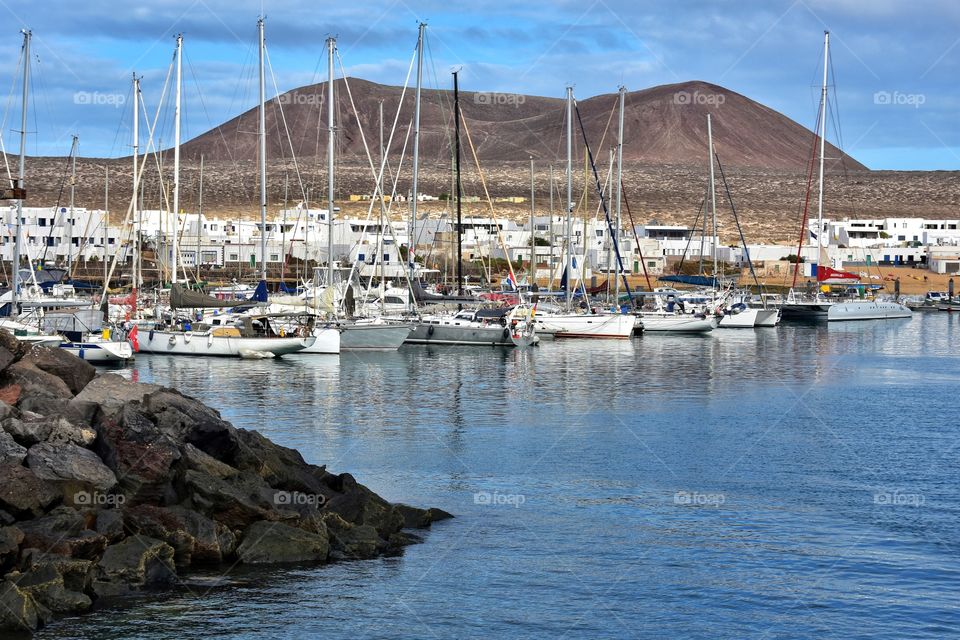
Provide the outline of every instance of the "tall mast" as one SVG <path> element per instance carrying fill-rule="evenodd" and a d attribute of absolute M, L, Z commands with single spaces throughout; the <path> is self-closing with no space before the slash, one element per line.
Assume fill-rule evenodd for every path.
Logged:
<path fill-rule="evenodd" d="M 334 60 L 336 48 L 336 39 L 330 36 L 327 40 L 328 56 L 327 116 L 328 134 L 328 191 L 327 198 L 328 248 L 327 257 L 328 269 L 327 286 L 332 287 L 334 283 L 334 265 L 333 261 L 334 243 L 333 235 L 334 231 L 333 221 L 334 211 L 334 177 L 335 148 L 334 89 Z"/>
<path fill-rule="evenodd" d="M 176 87 L 175 91 L 174 162 L 173 209 L 172 271 L 171 283 L 177 283 L 178 279 L 177 271 L 178 267 L 179 217 L 180 157 L 181 119 L 182 67 L 182 35 L 178 34 L 176 40 Z"/>
<path fill-rule="evenodd" d="M 198 203 L 196 242 L 195 266 L 196 280 L 200 281 L 201 249 L 201 227 L 203 215 L 203 189 L 204 167 L 204 154 L 200 155 L 200 165 Z"/>
<path fill-rule="evenodd" d="M 461 159 L 460 136 L 460 115 L 458 81 L 458 72 L 454 70 L 453 75 L 454 99 L 455 157 L 455 179 L 457 226 L 457 254 L 456 277 L 458 295 L 463 295 L 462 265 L 462 222 L 461 199 L 462 195 L 461 180 Z"/>
<path fill-rule="evenodd" d="M 73 230 L 75 195 L 76 173 L 76 158 L 78 142 L 78 136 L 73 134 L 70 154 L 71 156 L 71 171 L 69 201 L 69 214 L 67 228 L 67 265 L 68 273 L 72 278 L 72 263 L 73 253 L 72 249 L 73 243 Z"/>
<path fill-rule="evenodd" d="M 549 207 L 550 213 L 549 234 L 548 238 L 550 247 L 549 254 L 549 261 L 548 268 L 552 270 L 554 267 L 554 247 L 556 243 L 556 239 L 554 231 L 554 181 L 553 164 L 549 165 L 549 178 L 548 182 L 549 190 Z M 552 274 L 551 276 L 551 287 L 552 285 Z"/>
<path fill-rule="evenodd" d="M 108 265 L 107 254 L 109 234 L 109 167 L 105 167 L 105 206 L 103 220 L 103 237 L 104 257 L 103 261 L 104 273 L 104 286 L 106 286 L 108 275 Z"/>
<path fill-rule="evenodd" d="M 410 227 L 408 245 L 408 261 L 410 277 L 411 282 L 414 277 L 414 253 L 416 216 L 417 214 L 419 159 L 420 120 L 423 55 L 423 42 L 426 23 L 420 23 L 418 27 L 417 60 L 417 69 L 414 120 L 413 163 L 412 186 L 412 200 L 410 210 Z"/>
<path fill-rule="evenodd" d="M 622 196 L 622 175 L 623 153 L 624 121 L 625 100 L 626 88 L 622 84 L 619 88 L 619 109 L 618 128 L 617 149 L 616 198 L 616 224 L 614 233 L 617 234 L 617 245 L 619 246 L 619 236 L 622 226 L 622 216 L 621 212 Z M 618 306 L 620 297 L 620 283 L 621 277 L 615 278 L 615 299 Z"/>
<path fill-rule="evenodd" d="M 824 31 L 824 56 L 823 79 L 821 97 L 820 132 L 819 184 L 818 203 L 817 251 L 816 264 L 820 265 L 823 248 L 822 238 L 823 229 L 824 171 L 825 137 L 826 110 L 827 106 L 829 49 L 829 31 Z"/>
<path fill-rule="evenodd" d="M 713 223 L 712 224 L 713 231 L 712 246 L 712 252 L 714 279 L 716 284 L 718 256 L 717 247 L 718 243 L 717 224 L 715 179 L 714 170 L 714 158 L 711 115 L 707 113 L 708 150 L 710 167 L 709 171 L 710 179 L 710 197 Z"/>
<path fill-rule="evenodd" d="M 133 228 L 134 249 L 133 262 L 133 292 L 135 300 L 141 283 L 141 269 L 140 262 L 141 232 L 140 209 L 138 205 L 139 177 L 138 173 L 139 135 L 139 80 L 134 71 L 133 76 L 133 124 L 132 128 L 133 146 L 133 152 L 132 156 L 133 168 L 132 178 L 133 218 L 134 223 Z"/>
<path fill-rule="evenodd" d="M 530 155 L 530 198 L 531 202 L 530 211 L 530 248 L 531 248 L 529 273 L 530 273 L 528 286 L 532 286 L 535 281 L 535 275 L 536 261 L 535 257 L 536 247 L 534 232 L 535 198 L 534 158 Z"/>
<path fill-rule="evenodd" d="M 258 35 L 259 63 L 259 103 L 258 114 L 259 158 L 260 206 L 261 231 L 260 236 L 261 262 L 260 279 L 265 281 L 267 277 L 266 248 L 266 218 L 267 204 L 266 181 L 266 149 L 265 104 L 265 70 L 264 53 L 265 49 L 264 32 L 264 19 L 262 15 L 257 21 Z"/>
<path fill-rule="evenodd" d="M 29 30 L 21 30 L 24 38 L 23 45 L 24 54 L 23 59 L 23 76 L 20 139 L 19 166 L 16 188 L 20 191 L 16 206 L 14 230 L 15 237 L 12 270 L 12 296 L 10 316 L 15 316 L 19 314 L 18 301 L 20 290 L 20 278 L 19 274 L 21 246 L 21 230 L 24 181 L 25 175 L 25 155 L 27 120 L 28 94 L 30 59 L 30 44 L 33 33 Z"/>
<path fill-rule="evenodd" d="M 566 106 L 567 136 L 566 142 L 567 162 L 566 175 L 567 185 L 566 220 L 566 263 L 565 270 L 567 275 L 566 292 L 566 301 L 568 310 L 572 302 L 572 288 L 571 284 L 573 280 L 572 233 L 573 189 L 572 164 L 572 137 L 573 133 L 572 118 L 573 90 L 572 86 L 567 86 Z"/>
<path fill-rule="evenodd" d="M 384 224 L 385 204 L 385 197 L 383 187 L 383 172 L 385 156 L 384 137 L 383 100 L 380 100 L 378 105 L 379 127 L 380 170 L 379 179 L 380 177 L 379 191 L 379 212 L 378 259 L 380 266 L 380 281 L 379 286 L 382 312 L 385 313 L 386 309 L 385 304 L 385 265 L 383 259 L 383 254 L 385 234 Z"/>

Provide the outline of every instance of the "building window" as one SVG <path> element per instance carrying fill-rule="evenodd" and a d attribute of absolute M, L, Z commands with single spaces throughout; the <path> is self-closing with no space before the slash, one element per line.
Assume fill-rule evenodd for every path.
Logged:
<path fill-rule="evenodd" d="M 270 254 L 270 261 L 275 262 L 279 262 L 279 255 L 277 254 Z"/>
<path fill-rule="evenodd" d="M 230 255 L 230 261 L 237 261 L 238 259 L 238 255 L 239 254 L 233 253 L 231 254 Z"/>

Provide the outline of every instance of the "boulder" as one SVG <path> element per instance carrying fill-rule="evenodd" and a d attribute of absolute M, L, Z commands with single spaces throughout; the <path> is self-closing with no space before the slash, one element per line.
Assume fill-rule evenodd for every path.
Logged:
<path fill-rule="evenodd" d="M 198 400 L 183 395 L 171 389 L 164 389 L 145 396 L 143 403 L 143 411 L 150 415 L 160 431 L 178 443 L 189 443 L 217 459 L 231 464 L 239 446 L 236 428 L 222 419 L 219 413 Z"/>
<path fill-rule="evenodd" d="M 59 506 L 44 516 L 18 523 L 17 527 L 24 532 L 23 548 L 32 547 L 44 552 L 59 554 L 69 557 L 90 560 L 99 556 L 108 545 L 105 536 L 86 528 L 87 523 L 84 514 L 68 506 Z"/>
<path fill-rule="evenodd" d="M 125 536 L 123 515 L 121 511 L 117 509 L 101 509 L 96 512 L 96 518 L 94 530 L 105 537 L 110 544 L 120 541 Z"/>
<path fill-rule="evenodd" d="M 0 329 L 0 372 L 16 360 L 20 359 L 26 350 L 26 346 L 18 340 L 15 337 L 11 332 L 6 329 Z"/>
<path fill-rule="evenodd" d="M 0 397 L 0 421 L 4 420 L 9 417 L 14 415 L 15 411 L 11 404 L 6 402 Z"/>
<path fill-rule="evenodd" d="M 404 517 L 388 502 L 364 486 L 360 484 L 349 474 L 344 473 L 334 477 L 336 481 L 332 483 L 336 493 L 326 502 L 325 510 L 336 513 L 345 520 L 357 525 L 368 524 L 376 528 L 380 537 L 387 538 L 404 527 Z"/>
<path fill-rule="evenodd" d="M 19 552 L 19 547 L 24 538 L 24 534 L 20 529 L 10 526 L 0 527 L 0 575 L 16 563 Z"/>
<path fill-rule="evenodd" d="M 0 631 L 29 633 L 37 629 L 42 622 L 37 604 L 31 595 L 19 589 L 15 583 L 7 579 L 0 582 Z"/>
<path fill-rule="evenodd" d="M 161 389 L 159 385 L 132 382 L 116 374 L 110 373 L 105 373 L 97 376 L 84 387 L 70 402 L 76 410 L 87 415 L 91 415 L 98 409 L 103 415 L 110 416 L 114 415 L 125 405 L 130 402 L 141 402 L 145 396 Z"/>
<path fill-rule="evenodd" d="M 64 577 L 52 563 L 44 563 L 33 568 L 15 578 L 14 581 L 19 589 L 33 597 L 35 601 L 53 613 L 79 613 L 91 608 L 92 600 L 85 594 L 70 590 L 65 587 Z"/>
<path fill-rule="evenodd" d="M 330 548 L 326 531 L 310 532 L 278 522 L 269 522 L 259 521 L 250 525 L 244 532 L 242 541 L 237 549 L 237 555 L 240 561 L 246 564 L 262 564 L 312 562 L 323 562 L 327 560 Z"/>
<path fill-rule="evenodd" d="M 28 447 L 45 441 L 49 436 L 53 426 L 50 421 L 46 420 L 43 416 L 30 412 L 25 414 L 26 418 L 9 417 L 2 422 L 2 430 L 7 433 L 23 446 Z"/>
<path fill-rule="evenodd" d="M 11 463 L 17 465 L 21 464 L 26 457 L 27 449 L 16 442 L 12 436 L 5 431 L 0 431 L 0 465 Z"/>
<path fill-rule="evenodd" d="M 163 504 L 176 501 L 173 485 L 175 473 L 174 468 L 181 456 L 178 444 L 174 439 L 162 432 L 138 402 L 131 402 L 118 409 L 111 417 L 103 416 L 97 425 L 98 437 L 95 449 L 107 466 L 113 470 L 119 479 L 119 489 L 131 503 L 146 502 Z"/>
<path fill-rule="evenodd" d="M 378 534 L 376 529 L 369 525 L 355 525 L 345 520 L 335 513 L 328 513 L 323 515 L 323 521 L 327 530 L 331 548 L 331 558 L 339 560 L 364 559 L 376 557 L 380 551 L 386 547 L 386 543 Z"/>
<path fill-rule="evenodd" d="M 48 553 L 35 549 L 25 549 L 22 554 L 23 559 L 21 565 L 24 571 L 29 571 L 33 569 L 49 566 L 54 568 L 62 577 L 65 590 L 83 593 L 90 591 L 94 571 L 94 562 L 90 560 L 70 558 L 60 554 Z"/>
<path fill-rule="evenodd" d="M 437 508 L 422 509 L 399 503 L 393 505 L 403 519 L 403 528 L 429 528 L 433 522 L 453 518 L 452 514 Z"/>
<path fill-rule="evenodd" d="M 72 397 L 77 394 L 96 376 L 96 369 L 89 363 L 62 349 L 35 346 L 26 351 L 19 363 L 29 363 L 38 369 L 56 377 L 66 385 Z"/>
<path fill-rule="evenodd" d="M 141 504 L 123 509 L 124 529 L 131 534 L 139 536 L 147 536 L 164 541 L 174 549 L 174 561 L 177 568 L 187 567 L 191 565 L 195 538 L 188 532 L 184 523 L 178 515 L 165 508 L 151 505 Z"/>
<path fill-rule="evenodd" d="M 6 384 L 0 388 L 0 401 L 4 402 L 6 405 L 11 406 L 16 405 L 19 400 L 22 390 L 21 386 L 17 384 Z"/>
<path fill-rule="evenodd" d="M 172 585 L 176 579 L 173 548 L 165 542 L 145 536 L 131 536 L 118 543 L 108 546 L 96 566 L 96 575 L 92 587 L 95 594 L 100 598 L 128 595 L 133 592 L 152 587 L 163 587 Z"/>
<path fill-rule="evenodd" d="M 45 442 L 29 447 L 27 458 L 27 464 L 39 478 L 49 480 L 61 480 L 86 485 L 96 491 L 107 492 L 117 484 L 117 479 L 113 471 L 108 468 L 94 452 L 71 443 L 53 443 Z"/>
<path fill-rule="evenodd" d="M 179 519 L 180 526 L 192 536 L 193 542 L 191 556 L 193 564 L 215 564 L 228 560 L 236 550 L 236 537 L 228 527 L 201 514 L 180 506 L 170 507 L 169 512 Z"/>
<path fill-rule="evenodd" d="M 322 478 L 329 474 L 322 468 L 307 464 L 298 451 L 275 444 L 257 431 L 238 429 L 237 434 L 239 445 L 231 463 L 239 469 L 256 473 L 271 487 L 289 491 L 297 491 L 309 494 L 324 494 L 330 498 L 329 488 L 324 484 Z"/>
<path fill-rule="evenodd" d="M 214 458 L 208 454 L 188 442 L 182 447 L 181 452 L 185 468 L 223 479 L 231 478 L 239 474 L 239 470 Z"/>
<path fill-rule="evenodd" d="M 61 493 L 54 484 L 38 477 L 33 470 L 18 464 L 0 464 L 0 506 L 13 514 L 28 518 L 38 516 L 44 513 L 50 505 L 60 498 Z"/>
<path fill-rule="evenodd" d="M 189 469 L 184 475 L 184 490 L 189 497 L 189 501 L 196 510 L 211 518 L 224 524 L 233 529 L 241 529 L 258 520 L 278 520 L 285 517 L 275 510 L 271 502 L 263 497 L 264 487 L 259 478 L 250 474 L 242 474 L 226 480 Z"/>
<path fill-rule="evenodd" d="M 32 402 L 36 397 L 55 399 L 72 398 L 73 394 L 68 386 L 62 379 L 39 368 L 29 361 L 21 360 L 6 368 L 0 376 L 0 385 L 5 386 L 18 385 L 21 389 L 18 402 L 30 397 Z M 78 359 L 67 353 L 68 356 Z"/>

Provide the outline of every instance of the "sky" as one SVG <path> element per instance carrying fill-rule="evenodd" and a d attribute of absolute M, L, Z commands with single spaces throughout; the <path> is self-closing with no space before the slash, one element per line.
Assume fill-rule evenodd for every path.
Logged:
<path fill-rule="evenodd" d="M 832 106 L 827 138 L 872 169 L 921 170 L 960 170 L 960 8 L 958 0 L 742 0 L 738 1 L 556 0 L 551 2 L 367 0 L 340 2 L 213 0 L 142 0 L 132 3 L 102 0 L 0 0 L 0 81 L 7 85 L 2 114 L 3 144 L 9 154 L 19 150 L 21 28 L 33 31 L 27 154 L 67 156 L 73 135 L 79 135 L 80 156 L 115 157 L 131 153 L 131 73 L 139 74 L 149 117 L 154 118 L 173 56 L 175 34 L 184 34 L 183 140 L 187 140 L 257 104 L 256 21 L 264 14 L 269 62 L 267 96 L 326 79 L 325 38 L 335 35 L 347 75 L 386 84 L 403 85 L 414 52 L 419 21 L 428 23 L 424 85 L 449 89 L 451 70 L 459 67 L 462 90 L 562 97 L 569 83 L 579 99 L 615 91 L 621 83 L 631 90 L 698 79 L 721 85 L 777 110 L 810 129 L 815 126 L 822 70 L 823 31 L 831 30 Z M 165 145 L 172 143 L 171 99 L 164 99 L 156 136 Z"/>

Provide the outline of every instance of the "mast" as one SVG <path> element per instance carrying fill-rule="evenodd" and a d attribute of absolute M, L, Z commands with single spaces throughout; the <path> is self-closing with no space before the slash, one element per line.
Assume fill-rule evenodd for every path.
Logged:
<path fill-rule="evenodd" d="M 175 284 L 178 280 L 177 270 L 178 266 L 179 200 L 181 116 L 182 70 L 182 35 L 178 34 L 176 38 L 176 56 L 177 60 L 176 69 L 175 112 L 174 117 L 175 121 L 174 130 L 175 139 L 174 146 L 173 224 L 172 257 L 172 275 L 171 282 Z"/>
<path fill-rule="evenodd" d="M 717 227 L 716 201 L 714 167 L 714 159 L 711 115 L 707 114 L 708 149 L 710 166 L 709 174 L 710 176 L 710 198 L 713 224 L 712 252 L 714 279 L 715 285 L 717 282 L 717 269 L 718 257 L 717 246 L 718 242 Z"/>
<path fill-rule="evenodd" d="M 535 268 L 536 262 L 535 258 L 536 246 L 534 232 L 535 198 L 534 158 L 530 155 L 530 198 L 531 202 L 530 213 L 530 246 L 531 250 L 530 259 L 530 266 L 529 271 L 530 273 L 528 286 L 532 286 L 535 281 Z"/>
<path fill-rule="evenodd" d="M 104 287 L 106 288 L 108 273 L 108 266 L 107 253 L 109 234 L 108 236 L 109 224 L 109 167 L 105 167 L 105 190 L 104 194 L 105 200 L 104 202 L 105 206 L 103 220 L 103 235 L 104 257 L 103 261 L 104 273 Z"/>
<path fill-rule="evenodd" d="M 327 110 L 328 140 L 328 177 L 327 212 L 328 231 L 327 256 L 328 269 L 327 286 L 331 288 L 334 284 L 334 265 L 333 260 L 334 242 L 333 238 L 334 228 L 333 224 L 334 206 L 334 190 L 335 134 L 334 109 L 334 60 L 336 48 L 336 39 L 330 36 L 327 40 L 328 56 Z"/>
<path fill-rule="evenodd" d="M 566 302 L 568 311 L 572 303 L 573 260 L 572 255 L 572 244 L 571 240 L 572 230 L 573 190 L 572 165 L 572 114 L 573 92 L 572 86 L 567 86 L 566 104 L 567 138 L 566 142 L 567 162 L 566 174 L 567 184 L 566 219 L 566 260 L 565 271 L 567 275 L 566 292 Z"/>
<path fill-rule="evenodd" d="M 379 127 L 380 170 L 379 177 L 380 181 L 379 188 L 379 223 L 378 246 L 378 260 L 380 267 L 380 282 L 379 284 L 382 314 L 385 314 L 386 310 L 385 303 L 385 265 L 383 260 L 385 232 L 384 228 L 385 198 L 383 187 L 383 170 L 385 157 L 384 136 L 383 100 L 380 100 L 378 105 Z"/>
<path fill-rule="evenodd" d="M 417 203 L 419 163 L 419 150 L 420 128 L 421 98 L 423 58 L 423 41 L 426 24 L 421 22 L 418 27 L 417 58 L 417 69 L 414 120 L 413 162 L 412 185 L 412 200 L 410 210 L 410 227 L 408 245 L 408 265 L 411 283 L 414 278 L 414 259 L 415 229 L 417 210 Z"/>
<path fill-rule="evenodd" d="M 554 181 L 553 164 L 549 165 L 549 178 L 548 182 L 549 190 L 549 206 L 550 212 L 549 235 L 548 239 L 550 247 L 549 252 L 549 263 L 548 267 L 552 275 L 554 266 L 554 247 L 556 243 L 554 224 Z M 552 276 L 551 274 L 550 285 L 552 287 Z"/>
<path fill-rule="evenodd" d="M 284 195 L 281 232 L 281 271 L 280 275 L 281 285 L 285 288 L 285 269 L 287 256 L 286 249 L 286 220 L 288 205 L 288 196 L 289 178 L 288 173 L 285 173 L 284 184 Z"/>
<path fill-rule="evenodd" d="M 616 198 L 616 222 L 615 231 L 617 243 L 619 246 L 619 236 L 622 226 L 622 216 L 621 212 L 622 198 L 622 175 L 623 153 L 624 121 L 625 100 L 626 88 L 622 84 L 619 88 L 619 107 L 618 128 L 617 149 Z M 620 276 L 615 279 L 615 299 L 618 306 L 620 298 Z"/>
<path fill-rule="evenodd" d="M 454 99 L 455 149 L 455 178 L 457 225 L 457 254 L 456 277 L 458 295 L 463 296 L 462 263 L 462 222 L 461 199 L 462 194 L 461 181 L 461 158 L 460 135 L 460 115 L 458 81 L 458 72 L 454 70 L 453 75 Z"/>
<path fill-rule="evenodd" d="M 203 188 L 204 166 L 204 154 L 200 155 L 200 165 L 198 203 L 196 243 L 195 265 L 196 275 L 196 279 L 200 281 L 201 249 L 201 227 L 203 212 Z"/>
<path fill-rule="evenodd" d="M 69 201 L 69 215 L 67 227 L 67 267 L 69 276 L 72 277 L 72 263 L 73 253 L 72 249 L 73 243 L 73 231 L 75 194 L 76 174 L 76 158 L 78 142 L 78 136 L 73 134 L 70 154 L 71 156 L 71 171 Z"/>
<path fill-rule="evenodd" d="M 133 146 L 132 160 L 133 164 L 132 182 L 133 216 L 134 225 L 133 230 L 134 245 L 133 266 L 133 284 L 132 291 L 135 301 L 141 282 L 141 266 L 140 261 L 141 233 L 140 209 L 138 201 L 139 189 L 138 161 L 139 147 L 138 141 L 139 135 L 139 119 L 138 115 L 139 101 L 139 80 L 134 71 L 133 76 L 133 124 L 132 128 Z"/>
<path fill-rule="evenodd" d="M 821 94 L 820 135 L 819 179 L 818 198 L 818 205 L 817 250 L 816 265 L 820 264 L 823 251 L 823 244 L 822 240 L 823 228 L 824 171 L 825 137 L 825 129 L 828 86 L 829 38 L 829 31 L 824 31 L 824 57 L 823 78 Z M 819 274 L 813 273 L 815 278 Z"/>
<path fill-rule="evenodd" d="M 15 187 L 19 190 L 15 213 L 16 219 L 14 225 L 14 248 L 12 269 L 11 308 L 10 315 L 15 316 L 19 314 L 18 301 L 20 290 L 20 278 L 19 274 L 21 247 L 21 231 L 24 181 L 25 175 L 25 155 L 30 58 L 30 44 L 33 33 L 29 30 L 21 30 L 23 37 L 24 62 L 23 76 L 19 159 L 18 178 Z"/>
<path fill-rule="evenodd" d="M 258 114 L 259 158 L 260 206 L 261 232 L 260 236 L 261 262 L 260 279 L 265 281 L 267 277 L 266 250 L 266 214 L 267 206 L 266 181 L 266 143 L 265 120 L 265 71 L 264 52 L 265 48 L 264 33 L 264 17 L 260 16 L 257 21 L 259 57 L 259 103 Z"/>

